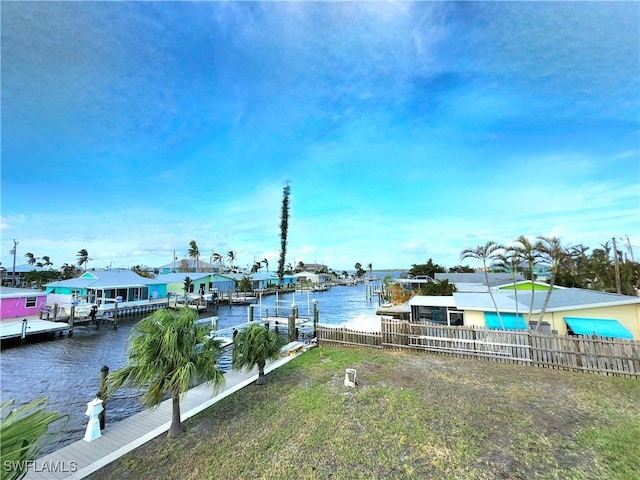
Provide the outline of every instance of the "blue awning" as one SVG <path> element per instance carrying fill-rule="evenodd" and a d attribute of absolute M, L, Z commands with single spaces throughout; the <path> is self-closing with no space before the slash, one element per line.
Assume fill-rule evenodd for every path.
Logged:
<path fill-rule="evenodd" d="M 612 319 L 576 318 L 578 317 L 563 317 L 570 329 L 576 334 L 581 335 L 597 335 L 605 337 L 622 338 L 633 339 L 633 334 L 626 328 L 616 320 Z"/>
<path fill-rule="evenodd" d="M 522 330 L 526 330 L 527 326 L 522 315 L 517 316 L 512 313 L 501 313 L 500 317 L 502 321 L 502 326 L 496 312 L 484 312 L 486 327 L 490 329 Z"/>

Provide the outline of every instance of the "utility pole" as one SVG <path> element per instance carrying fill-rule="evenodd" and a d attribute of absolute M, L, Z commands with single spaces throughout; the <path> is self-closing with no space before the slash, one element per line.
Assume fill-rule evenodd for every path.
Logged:
<path fill-rule="evenodd" d="M 635 263 L 635 261 L 632 247 L 628 235 L 625 235 L 627 242 L 628 247 L 630 254 L 632 263 Z"/>
<path fill-rule="evenodd" d="M 616 245 L 616 241 L 615 237 L 613 238 L 612 238 L 614 253 L 614 257 L 615 263 L 614 261 L 615 270 L 616 290 L 618 294 L 621 294 L 621 288 L 620 277 L 619 264 L 618 253 Z"/>
<path fill-rule="evenodd" d="M 15 274 L 16 254 L 17 246 L 18 242 L 14 239 L 13 238 L 14 245 L 12 250 L 11 253 L 13 253 L 13 261 L 12 280 L 12 287 L 16 286 L 15 278 Z"/>

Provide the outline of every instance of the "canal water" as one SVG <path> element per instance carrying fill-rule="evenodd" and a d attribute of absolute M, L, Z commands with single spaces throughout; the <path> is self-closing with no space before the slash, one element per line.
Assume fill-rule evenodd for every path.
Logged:
<path fill-rule="evenodd" d="M 109 322 L 96 329 L 95 325 L 75 327 L 73 336 L 1 349 L 0 355 L 0 381 L 2 402 L 13 398 L 17 404 L 25 404 L 42 397 L 47 399 L 47 410 L 55 411 L 68 416 L 68 421 L 48 438 L 42 453 L 48 453 L 83 438 L 87 420 L 85 416 L 86 403 L 94 398 L 97 394 L 101 367 L 107 365 L 112 372 L 125 364 L 127 356 L 127 341 L 133 326 L 141 317 L 121 318 L 118 329 L 114 330 Z M 377 297 L 367 298 L 365 284 L 353 286 L 336 286 L 325 292 L 289 293 L 278 296 L 279 315 L 287 316 L 293 302 L 298 306 L 298 316 L 312 318 L 313 300 L 317 300 L 320 324 L 342 324 L 361 314 L 374 314 L 377 306 Z M 110 398 L 107 408 L 107 423 L 116 422 L 142 410 L 140 399 L 141 391 L 123 388 Z M 248 306 L 219 306 L 217 314 L 211 310 L 202 314 L 201 318 L 218 315 L 217 328 L 219 335 L 230 336 L 234 326 L 248 321 Z M 259 314 L 272 316 L 276 314 L 276 296 L 265 296 L 254 310 L 255 321 L 259 319 Z M 222 369 L 229 369 L 229 355 L 219 361 Z"/>

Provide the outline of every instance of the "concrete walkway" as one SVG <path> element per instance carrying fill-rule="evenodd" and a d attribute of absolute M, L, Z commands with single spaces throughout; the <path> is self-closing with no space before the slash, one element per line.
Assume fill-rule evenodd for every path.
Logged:
<path fill-rule="evenodd" d="M 44 479 L 48 480 L 59 479 L 82 479 L 106 465 L 163 433 L 168 431 L 171 422 L 172 400 L 167 398 L 157 409 L 148 409 L 116 423 L 108 424 L 108 406 L 107 409 L 107 425 L 98 439 L 88 442 L 83 439 L 64 447 L 33 462 L 24 478 L 28 480 Z M 224 388 L 215 395 L 211 387 L 200 385 L 190 390 L 181 400 L 181 420 L 186 420 L 231 394 L 254 382 L 258 378 L 257 368 L 249 372 L 244 371 L 240 372 L 230 371 L 224 374 L 225 382 Z M 265 368 L 265 374 L 295 358 L 293 356 L 287 356 L 269 363 Z"/>

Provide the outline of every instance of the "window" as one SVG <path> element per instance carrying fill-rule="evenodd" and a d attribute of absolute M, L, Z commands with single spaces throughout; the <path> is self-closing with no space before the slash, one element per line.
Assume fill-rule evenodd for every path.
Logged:
<path fill-rule="evenodd" d="M 37 302 L 37 297 L 27 297 L 26 300 L 25 307 L 28 308 L 33 308 L 36 306 Z"/>

